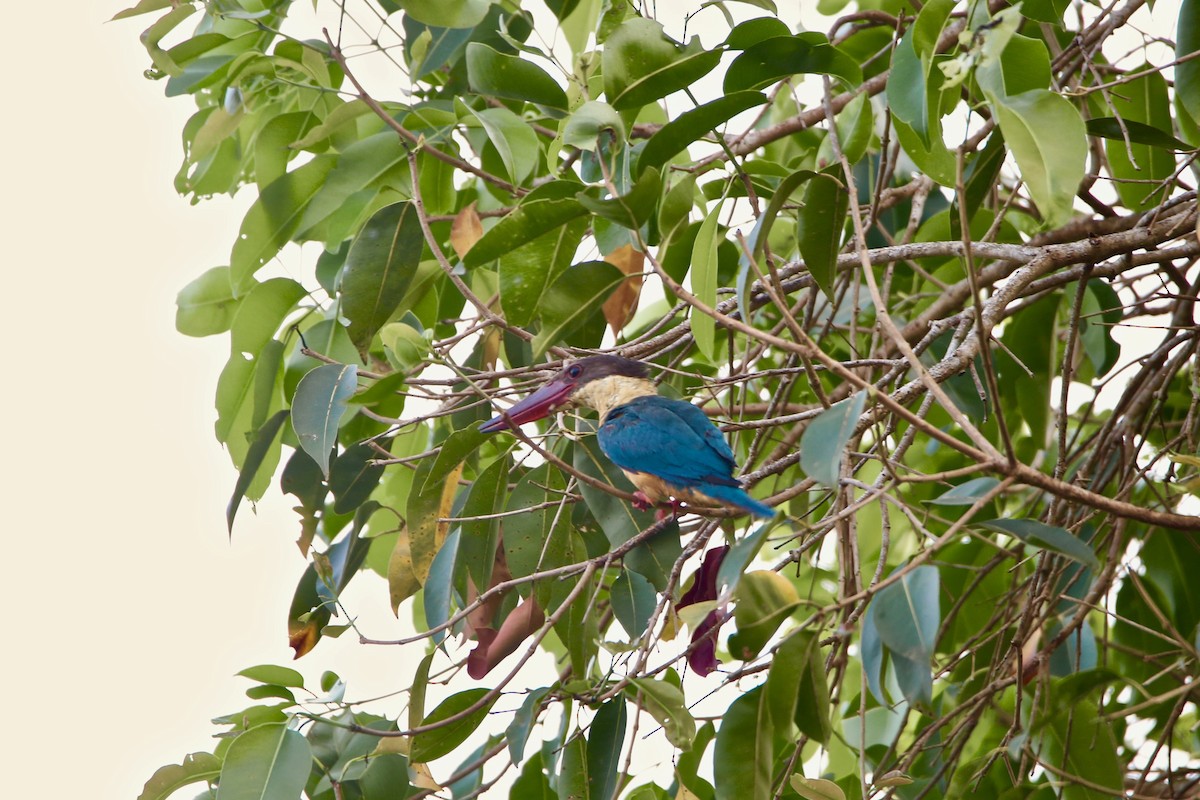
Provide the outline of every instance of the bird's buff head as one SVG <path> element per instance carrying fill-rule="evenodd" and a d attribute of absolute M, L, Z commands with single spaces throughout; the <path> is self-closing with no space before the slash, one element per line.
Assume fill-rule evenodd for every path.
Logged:
<path fill-rule="evenodd" d="M 573 404 L 573 397 L 580 388 L 598 379 L 609 377 L 622 377 L 643 381 L 647 379 L 649 371 L 647 366 L 639 362 L 613 355 L 599 355 L 568 362 L 554 378 L 512 407 L 504 414 L 495 417 L 480 427 L 481 432 L 489 433 L 511 429 L 512 427 L 544 418 L 557 411 Z"/>

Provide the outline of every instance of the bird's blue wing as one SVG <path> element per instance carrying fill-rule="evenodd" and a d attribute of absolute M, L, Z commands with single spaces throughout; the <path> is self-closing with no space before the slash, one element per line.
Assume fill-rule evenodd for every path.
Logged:
<path fill-rule="evenodd" d="M 670 405 L 663 406 L 676 415 L 682 420 L 716 452 L 724 461 L 728 462 L 730 474 L 735 467 L 735 456 L 722 433 L 699 407 L 686 402 L 665 398 L 656 397 L 644 399 L 662 401 Z"/>
<path fill-rule="evenodd" d="M 649 473 L 680 487 L 691 487 L 705 483 L 732 486 L 740 486 L 732 476 L 735 464 L 732 452 L 719 431 L 699 409 L 683 401 L 654 396 L 638 398 L 610 411 L 598 433 L 600 447 L 618 467 L 628 471 Z"/>

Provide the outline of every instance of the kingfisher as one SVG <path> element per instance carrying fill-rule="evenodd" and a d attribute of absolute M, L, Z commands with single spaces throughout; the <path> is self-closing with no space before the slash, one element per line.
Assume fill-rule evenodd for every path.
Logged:
<path fill-rule="evenodd" d="M 623 471 L 636 488 L 634 506 L 643 511 L 656 505 L 677 508 L 679 503 L 726 506 L 760 517 L 774 517 L 774 509 L 752 498 L 734 477 L 735 457 L 726 440 L 701 409 L 685 401 L 659 396 L 644 363 L 613 355 L 596 355 L 569 362 L 554 378 L 508 410 L 481 426 L 480 430 L 490 434 L 543 418 L 570 406 L 582 405 L 597 411 L 601 422 L 597 435 L 600 448 L 609 459 Z"/>

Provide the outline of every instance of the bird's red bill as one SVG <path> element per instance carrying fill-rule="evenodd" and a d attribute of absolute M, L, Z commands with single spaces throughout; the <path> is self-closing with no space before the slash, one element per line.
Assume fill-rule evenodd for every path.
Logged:
<path fill-rule="evenodd" d="M 555 380 L 543 386 L 510 408 L 506 415 L 496 416 L 480 427 L 480 431 L 487 433 L 508 430 L 515 426 L 545 418 L 567 404 L 567 399 L 575 387 L 566 381 Z"/>

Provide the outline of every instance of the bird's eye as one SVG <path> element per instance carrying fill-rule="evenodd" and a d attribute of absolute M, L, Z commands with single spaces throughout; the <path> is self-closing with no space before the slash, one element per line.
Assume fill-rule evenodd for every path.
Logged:
<path fill-rule="evenodd" d="M 567 371 L 568 376 L 572 378 L 578 378 L 582 372 L 582 368 L 578 365 L 572 365 Z"/>

